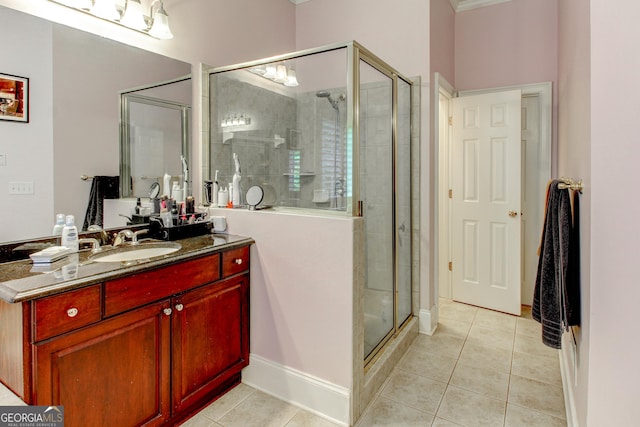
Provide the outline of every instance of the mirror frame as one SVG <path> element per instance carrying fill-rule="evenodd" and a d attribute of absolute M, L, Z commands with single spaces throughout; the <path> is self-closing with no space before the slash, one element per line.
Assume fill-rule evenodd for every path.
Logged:
<path fill-rule="evenodd" d="M 190 124 L 192 106 L 177 102 L 137 94 L 137 92 L 186 81 L 191 79 L 191 75 L 161 83 L 122 92 L 120 96 L 120 142 L 119 146 L 120 152 L 119 175 L 120 173 L 120 198 L 133 197 L 133 190 L 130 183 L 131 181 L 131 139 L 129 121 L 130 123 L 130 105 L 132 102 L 171 109 L 181 111 L 181 116 L 182 127 L 181 134 L 181 148 L 182 154 L 187 161 L 188 171 L 192 170 L 192 161 L 190 153 L 190 148 L 191 142 L 190 135 L 191 131 Z M 191 180 L 189 178 L 186 185 L 191 189 Z"/>

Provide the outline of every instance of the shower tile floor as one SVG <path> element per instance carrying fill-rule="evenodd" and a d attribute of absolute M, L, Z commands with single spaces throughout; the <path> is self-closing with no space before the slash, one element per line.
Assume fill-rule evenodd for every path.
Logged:
<path fill-rule="evenodd" d="M 440 299 L 440 323 L 434 336 L 419 335 L 358 422 L 355 427 L 384 426 L 470 426 L 544 427 L 567 426 L 557 350 L 550 349 L 541 343 L 539 324 L 531 319 L 530 312 L 524 310 L 522 318 Z M 336 425 L 320 417 L 270 396 L 245 384 L 241 384 L 184 423 L 182 427 L 302 427 L 320 427 Z M 0 384 L 0 406 L 25 404 Z"/>

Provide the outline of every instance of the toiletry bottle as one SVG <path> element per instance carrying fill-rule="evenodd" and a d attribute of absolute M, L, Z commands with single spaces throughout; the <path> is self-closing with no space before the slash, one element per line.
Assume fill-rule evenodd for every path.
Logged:
<path fill-rule="evenodd" d="M 73 215 L 66 215 L 66 223 L 63 228 L 61 240 L 61 245 L 66 247 L 72 250 L 72 251 L 77 252 L 79 248 L 78 236 L 78 232 L 74 222 L 75 220 Z"/>
<path fill-rule="evenodd" d="M 213 184 L 212 195 L 212 206 L 218 206 L 218 193 L 219 189 L 218 176 L 219 171 L 217 170 L 216 170 Z"/>
<path fill-rule="evenodd" d="M 165 173 L 163 179 L 163 194 L 165 194 L 170 197 L 172 196 L 171 193 L 171 177 L 172 176 L 167 173 Z"/>
<path fill-rule="evenodd" d="M 52 231 L 53 236 L 61 236 L 65 223 L 65 215 L 63 214 L 57 214 L 56 217 L 56 223 L 53 228 L 53 233 Z"/>
<path fill-rule="evenodd" d="M 232 197 L 231 195 L 232 202 L 234 207 L 238 207 L 242 206 L 241 188 L 240 184 L 241 180 L 241 173 L 239 161 L 237 154 L 233 152 L 233 158 L 235 165 L 235 171 L 232 178 L 233 188 Z"/>
<path fill-rule="evenodd" d="M 136 215 L 140 215 L 141 211 L 141 200 L 138 196 L 136 203 L 135 209 L 134 211 Z"/>
<path fill-rule="evenodd" d="M 180 186 L 178 182 L 179 181 L 173 181 L 172 191 L 171 192 L 172 198 L 178 202 L 180 202 L 184 201 L 184 195 L 183 190 Z"/>
<path fill-rule="evenodd" d="M 228 202 L 226 206 L 227 207 L 233 207 L 233 196 L 234 188 L 233 183 L 228 183 Z"/>
<path fill-rule="evenodd" d="M 226 207 L 228 203 L 229 199 L 228 191 L 226 188 L 222 188 L 218 193 L 217 206 L 220 207 Z"/>

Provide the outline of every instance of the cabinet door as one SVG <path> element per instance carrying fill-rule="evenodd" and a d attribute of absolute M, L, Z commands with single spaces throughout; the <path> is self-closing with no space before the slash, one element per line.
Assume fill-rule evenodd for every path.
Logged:
<path fill-rule="evenodd" d="M 169 300 L 121 315 L 34 346 L 36 405 L 63 405 L 65 410 L 65 426 L 158 426 L 170 416 L 170 312 Z"/>
<path fill-rule="evenodd" d="M 249 350 L 249 326 L 248 317 L 249 309 L 248 286 L 249 280 L 246 276 L 239 276 L 194 290 L 174 299 L 172 364 L 173 362 L 173 399 L 174 411 L 182 410 L 207 398 L 211 398 L 211 392 L 240 373 L 241 369 L 248 364 Z"/>

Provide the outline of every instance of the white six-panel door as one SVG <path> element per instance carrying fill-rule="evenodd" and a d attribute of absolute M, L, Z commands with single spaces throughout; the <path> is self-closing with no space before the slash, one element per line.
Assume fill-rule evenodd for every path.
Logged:
<path fill-rule="evenodd" d="M 454 300 L 513 314 L 520 315 L 521 291 L 521 132 L 521 90 L 514 90 L 457 98 L 453 100 L 452 163 L 452 223 L 452 296 Z"/>

